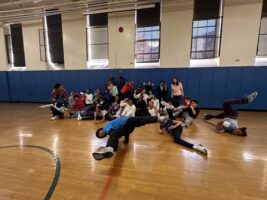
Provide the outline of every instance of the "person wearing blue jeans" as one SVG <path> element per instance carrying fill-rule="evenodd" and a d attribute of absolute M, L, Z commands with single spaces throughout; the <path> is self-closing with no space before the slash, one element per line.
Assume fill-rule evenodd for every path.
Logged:
<path fill-rule="evenodd" d="M 117 151 L 119 138 L 123 136 L 125 137 L 124 143 L 128 144 L 129 140 L 129 134 L 133 132 L 136 127 L 144 126 L 144 125 L 152 123 L 156 123 L 158 121 L 158 117 L 153 117 L 149 116 L 145 117 L 121 117 L 113 120 L 107 123 L 103 128 L 99 128 L 96 132 L 96 137 L 100 138 L 104 138 L 105 136 L 109 135 L 109 138 L 105 147 L 100 148 L 100 149 L 92 154 L 95 160 L 101 160 L 105 158 L 109 158 L 113 156 L 114 151 Z"/>
<path fill-rule="evenodd" d="M 247 136 L 246 127 L 239 128 L 238 121 L 237 122 L 238 115 L 238 111 L 232 107 L 234 106 L 232 105 L 239 104 L 246 104 L 250 103 L 256 98 L 258 94 L 257 92 L 254 92 L 247 96 L 247 97 L 229 100 L 224 101 L 223 104 L 223 108 L 224 112 L 215 115 L 211 114 L 205 114 L 204 119 L 205 120 L 209 120 L 214 118 L 217 119 L 223 119 L 223 120 L 218 122 L 216 126 L 216 130 L 219 132 L 227 132 L 232 133 L 239 136 Z"/>

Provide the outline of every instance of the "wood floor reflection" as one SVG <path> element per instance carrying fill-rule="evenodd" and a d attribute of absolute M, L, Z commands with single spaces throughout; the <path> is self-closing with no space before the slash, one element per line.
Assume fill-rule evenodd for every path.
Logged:
<path fill-rule="evenodd" d="M 106 140 L 100 140 L 95 137 L 95 130 L 101 125 L 96 125 L 91 121 L 79 121 L 67 118 L 59 121 L 50 121 L 49 109 L 38 109 L 39 104 L 16 104 L 0 103 L 1 114 L 0 121 L 0 200 L 15 200 L 44 199 L 52 183 L 55 173 L 56 164 L 52 157 L 46 152 L 38 149 L 21 147 L 13 148 L 1 148 L 6 146 L 17 145 L 33 145 L 50 149 L 59 156 L 61 167 L 59 179 L 51 199 L 56 200 L 115 200 L 119 199 L 126 200 L 172 200 L 176 199 L 203 200 L 226 200 L 233 199 L 260 200 L 267 199 L 267 112 L 240 112 L 240 125 L 248 127 L 248 137 L 240 137 L 228 134 L 215 134 L 213 126 L 202 121 L 202 117 L 205 111 L 201 111 L 200 116 L 190 128 L 184 130 L 183 138 L 193 143 L 203 144 L 210 150 L 207 157 L 175 144 L 167 134 L 161 136 L 158 132 L 159 124 L 154 124 L 139 128 L 131 135 L 129 144 L 125 146 L 121 140 L 119 150 L 113 158 L 101 161 L 95 161 L 91 155 L 94 150 L 105 145 Z"/>

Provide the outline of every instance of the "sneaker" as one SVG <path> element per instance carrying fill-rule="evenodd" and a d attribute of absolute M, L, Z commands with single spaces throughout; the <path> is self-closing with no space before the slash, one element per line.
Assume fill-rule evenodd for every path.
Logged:
<path fill-rule="evenodd" d="M 158 119 L 159 122 L 166 123 L 168 119 L 168 116 L 159 116 Z"/>
<path fill-rule="evenodd" d="M 182 123 L 181 126 L 187 128 L 189 127 L 189 124 L 187 123 Z"/>
<path fill-rule="evenodd" d="M 54 116 L 50 119 L 52 120 L 56 120 L 59 119 L 59 116 Z"/>
<path fill-rule="evenodd" d="M 175 110 L 175 107 L 172 105 L 171 105 L 168 103 L 164 101 L 161 101 L 161 105 L 163 105 L 166 109 L 170 109 Z"/>
<path fill-rule="evenodd" d="M 80 121 L 82 120 L 82 117 L 80 113 L 78 113 L 77 120 Z"/>
<path fill-rule="evenodd" d="M 257 93 L 256 91 L 252 93 L 246 97 L 248 99 L 248 103 L 250 103 L 257 97 L 258 93 L 258 91 Z"/>
<path fill-rule="evenodd" d="M 205 155 L 209 154 L 208 153 L 208 151 L 203 145 L 199 144 L 200 145 L 194 145 L 193 148 L 194 149 L 204 154 Z"/>
<path fill-rule="evenodd" d="M 97 149 L 99 150 L 95 152 L 91 155 L 93 156 L 95 160 L 101 160 L 105 158 L 110 158 L 114 155 L 113 154 L 114 151 L 112 147 L 103 147 L 99 149 Z"/>

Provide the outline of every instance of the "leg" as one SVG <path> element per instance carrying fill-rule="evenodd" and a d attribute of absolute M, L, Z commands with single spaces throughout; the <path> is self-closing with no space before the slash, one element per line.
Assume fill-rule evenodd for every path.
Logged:
<path fill-rule="evenodd" d="M 156 123 L 158 121 L 158 117 L 154 117 L 148 116 L 146 117 L 130 117 L 124 126 L 125 129 L 131 129 L 137 127 L 143 126 L 147 124 L 154 123 Z"/>
<path fill-rule="evenodd" d="M 173 130 L 172 133 L 173 138 L 175 143 L 182 145 L 189 148 L 193 148 L 193 144 L 190 143 L 182 139 L 181 138 L 182 133 L 183 129 L 181 126 L 179 126 Z"/>
<path fill-rule="evenodd" d="M 225 113 L 223 112 L 216 115 L 208 114 L 207 113 L 204 117 L 204 120 L 209 120 L 213 118 L 218 119 L 224 119 L 225 117 Z"/>
<path fill-rule="evenodd" d="M 109 139 L 108 139 L 106 147 L 100 149 L 92 154 L 95 160 L 101 160 L 105 158 L 111 158 L 113 155 L 114 151 L 116 151 L 118 147 L 118 141 L 121 136 L 125 135 L 125 130 L 123 129 L 115 129 L 110 132 Z"/>

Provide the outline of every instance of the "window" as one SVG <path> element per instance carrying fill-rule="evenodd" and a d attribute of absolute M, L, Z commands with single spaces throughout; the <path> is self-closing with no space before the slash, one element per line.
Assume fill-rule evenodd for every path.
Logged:
<path fill-rule="evenodd" d="M 220 35 L 221 18 L 217 19 L 201 20 L 194 20 L 193 23 L 192 40 L 191 55 L 191 59 L 206 59 L 215 58 L 219 56 Z"/>
<path fill-rule="evenodd" d="M 262 15 L 260 28 L 258 41 L 257 56 L 262 56 L 266 57 L 267 55 L 267 1 L 265 0 L 263 2 Z"/>
<path fill-rule="evenodd" d="M 87 26 L 86 30 L 87 34 L 87 67 L 90 68 L 96 68 L 107 67 L 109 63 L 108 54 L 108 14 L 106 13 L 103 13 L 99 14 L 92 14 L 87 16 Z"/>
<path fill-rule="evenodd" d="M 62 29 L 62 25 L 61 14 L 52 14 L 54 15 L 44 16 L 43 20 L 44 28 L 39 30 L 40 53 L 40 60 L 46 62 L 52 67 L 56 66 L 61 67 L 64 65 L 64 59 L 63 42 Z M 51 10 L 48 12 L 52 12 Z M 55 10 L 52 11 L 55 12 Z"/>
<path fill-rule="evenodd" d="M 137 20 L 136 31 L 135 57 L 135 62 L 138 63 L 155 63 L 159 62 L 160 56 L 160 19 L 161 5 L 160 3 L 156 3 L 154 8 L 141 9 L 136 11 Z"/>
<path fill-rule="evenodd" d="M 218 0 L 214 0 L 210 2 L 209 0 L 194 0 L 194 16 L 192 28 L 191 56 L 191 59 L 210 59 L 219 57 L 220 49 L 221 32 L 222 22 L 222 1 Z"/>
<path fill-rule="evenodd" d="M 8 64 L 9 64 L 13 67 L 25 67 L 25 59 L 24 48 L 23 39 L 22 28 L 21 24 L 9 24 L 11 25 L 6 25 L 4 26 L 5 38 L 6 50 L 7 54 L 7 58 Z"/>
<path fill-rule="evenodd" d="M 159 56 L 160 36 L 160 26 L 152 26 L 148 27 L 143 27 L 137 28 L 136 39 L 136 62 L 139 63 L 154 62 L 158 62 L 159 60 Z"/>

